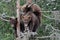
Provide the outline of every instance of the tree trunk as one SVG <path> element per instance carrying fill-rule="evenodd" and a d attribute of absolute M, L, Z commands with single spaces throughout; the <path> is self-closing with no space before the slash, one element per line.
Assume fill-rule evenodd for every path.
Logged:
<path fill-rule="evenodd" d="M 20 12 L 19 14 L 20 10 L 20 7 L 19 9 L 20 4 L 20 0 L 17 0 L 17 4 L 16 2 L 17 6 L 16 4 L 17 10 L 16 9 L 17 15 L 17 23 L 18 21 L 17 26 L 17 36 L 19 36 L 15 39 L 18 40 L 20 39 Z"/>

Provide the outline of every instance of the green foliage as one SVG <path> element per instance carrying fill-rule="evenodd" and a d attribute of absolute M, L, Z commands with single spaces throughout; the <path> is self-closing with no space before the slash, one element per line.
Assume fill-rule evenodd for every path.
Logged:
<path fill-rule="evenodd" d="M 10 23 L 0 20 L 0 40 L 14 40 L 15 36 L 14 38 L 14 31 L 12 27 L 11 28 Z M 11 0 L 10 2 L 6 2 L 2 0 L 0 0 L 0 14 L 5 13 L 9 16 L 16 16 L 16 0 Z M 46 11 L 51 10 L 49 11 L 56 10 L 60 10 L 60 0 L 41 0 L 38 2 L 36 3 L 41 7 L 42 11 Z M 43 16 L 42 17 L 42 25 L 38 30 L 38 34 L 41 36 L 50 34 L 48 32 L 50 31 L 46 31 L 45 33 L 44 29 L 46 25 L 46 24 L 50 24 L 51 23 L 54 27 L 55 25 L 55 21 L 50 19 L 48 19 Z M 53 14 L 50 12 L 42 12 L 43 14 L 47 16 L 51 16 Z M 20 4 L 21 5 L 25 4 L 27 2 L 24 0 L 19 0 L 21 1 Z M 33 0 L 33 2 L 34 2 L 34 1 Z M 59 26 L 59 25 L 58 24 L 58 26 Z"/>

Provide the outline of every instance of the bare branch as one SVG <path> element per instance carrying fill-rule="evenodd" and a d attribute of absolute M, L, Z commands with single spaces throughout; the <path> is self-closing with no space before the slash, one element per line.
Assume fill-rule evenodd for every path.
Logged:
<path fill-rule="evenodd" d="M 41 37 L 35 37 L 38 38 L 50 38 L 50 36 L 43 36 Z"/>
<path fill-rule="evenodd" d="M 53 33 L 49 36 L 48 36 L 36 37 L 37 38 L 50 38 L 54 36 L 55 35 L 57 34 L 55 32 Z"/>
<path fill-rule="evenodd" d="M 49 19 L 54 20 L 60 20 L 60 19 L 58 19 L 52 18 L 43 14 L 41 15 Z"/>
<path fill-rule="evenodd" d="M 53 30 L 55 31 L 59 31 L 60 33 L 60 30 L 59 29 L 55 29 L 54 27 L 50 25 Z"/>
<path fill-rule="evenodd" d="M 1 20 L 9 22 L 9 20 L 3 19 L 1 16 L 0 18 Z"/>

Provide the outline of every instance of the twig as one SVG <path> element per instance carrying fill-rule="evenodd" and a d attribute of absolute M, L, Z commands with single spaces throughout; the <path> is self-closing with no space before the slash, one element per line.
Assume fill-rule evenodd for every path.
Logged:
<path fill-rule="evenodd" d="M 51 37 L 55 35 L 53 34 L 57 34 L 55 32 L 53 33 L 49 36 L 48 36 L 36 37 L 37 38 L 51 38 Z"/>
<path fill-rule="evenodd" d="M 9 22 L 9 20 L 3 19 L 1 16 L 0 18 L 1 20 Z"/>
<path fill-rule="evenodd" d="M 39 11 L 42 12 L 58 12 L 56 11 Z"/>
<path fill-rule="evenodd" d="M 38 38 L 50 38 L 50 36 L 43 36 L 41 37 L 35 37 Z"/>
<path fill-rule="evenodd" d="M 41 15 L 49 19 L 54 20 L 60 20 L 60 19 L 58 19 L 52 18 L 43 14 Z"/>
<path fill-rule="evenodd" d="M 50 25 L 53 30 L 56 31 L 60 31 L 59 29 L 55 29 L 54 27 Z"/>

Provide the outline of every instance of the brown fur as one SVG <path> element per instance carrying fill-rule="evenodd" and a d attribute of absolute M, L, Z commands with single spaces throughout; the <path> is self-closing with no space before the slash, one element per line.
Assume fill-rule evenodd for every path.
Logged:
<path fill-rule="evenodd" d="M 17 18 L 10 18 L 10 22 L 12 26 L 15 31 L 14 33 L 17 38 L 17 25 L 18 21 L 17 23 Z M 22 21 L 20 21 L 20 31 L 23 32 L 24 32 L 25 28 L 24 30 L 24 25 Z"/>
<path fill-rule="evenodd" d="M 30 11 L 31 11 L 38 17 L 40 24 L 41 22 L 41 11 L 40 7 L 36 4 L 28 3 L 30 4 L 27 4 L 23 5 L 21 9 L 22 9 L 23 12 L 26 13 Z"/>
<path fill-rule="evenodd" d="M 27 20 L 28 22 L 27 23 L 29 27 L 29 30 L 35 32 L 41 22 L 41 12 L 39 11 L 41 11 L 40 7 L 36 4 L 30 4 L 32 3 L 23 5 L 21 9 L 23 10 L 24 14 L 28 16 L 27 14 L 31 15 L 28 17 L 24 17 L 29 19 Z M 16 32 L 17 22 L 17 18 L 10 18 L 10 23 L 12 24 L 15 31 L 16 37 L 17 35 L 17 30 Z M 25 19 L 22 17 L 20 17 L 24 19 L 20 21 L 21 32 L 24 32 L 25 28 L 24 27 L 24 23 Z M 31 18 L 31 19 L 30 20 L 30 18 Z"/>
<path fill-rule="evenodd" d="M 27 24 L 29 28 L 30 31 L 35 32 L 36 32 L 36 28 L 37 29 L 39 25 L 39 21 L 37 17 L 36 18 L 36 14 L 35 16 L 32 12 L 28 12 L 27 14 L 23 14 L 22 17 L 22 22 L 23 20 L 24 24 Z"/>

